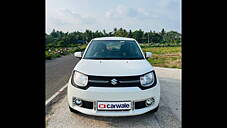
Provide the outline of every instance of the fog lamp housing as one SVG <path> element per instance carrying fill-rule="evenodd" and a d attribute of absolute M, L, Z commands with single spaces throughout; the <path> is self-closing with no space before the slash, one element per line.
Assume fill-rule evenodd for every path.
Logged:
<path fill-rule="evenodd" d="M 78 106 L 82 106 L 83 103 L 81 99 L 74 97 L 73 96 L 73 101 L 72 99 L 73 104 Z"/>
<path fill-rule="evenodd" d="M 153 96 L 152 98 L 150 98 L 145 101 L 145 105 L 148 106 L 150 106 L 154 104 L 155 102 L 155 100 Z"/>

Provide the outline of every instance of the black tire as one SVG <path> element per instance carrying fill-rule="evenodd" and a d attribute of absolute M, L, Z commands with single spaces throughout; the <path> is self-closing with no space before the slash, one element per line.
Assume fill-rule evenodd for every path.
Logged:
<path fill-rule="evenodd" d="M 69 106 L 69 108 L 70 112 L 77 113 L 78 113 L 80 112 L 74 109 Z"/>
<path fill-rule="evenodd" d="M 159 108 L 159 104 L 155 109 L 152 110 L 155 112 L 157 112 Z"/>
<path fill-rule="evenodd" d="M 156 108 L 150 111 L 152 113 L 157 112 L 159 108 L 159 104 Z"/>

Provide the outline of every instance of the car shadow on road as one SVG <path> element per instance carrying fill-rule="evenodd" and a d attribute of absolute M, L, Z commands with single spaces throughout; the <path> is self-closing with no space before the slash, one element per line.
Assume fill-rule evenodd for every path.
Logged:
<path fill-rule="evenodd" d="M 94 116 L 86 115 L 82 113 L 78 113 L 78 115 L 85 117 L 83 118 L 89 118 L 87 119 L 94 120 L 104 122 L 109 126 L 112 127 L 127 127 L 144 126 L 149 126 L 151 122 L 153 125 L 154 123 L 154 122 L 158 125 L 155 119 L 155 114 L 151 112 L 146 113 L 141 115 L 132 116 L 120 117 L 106 117 Z"/>
<path fill-rule="evenodd" d="M 110 127 L 147 127 L 151 127 L 151 126 L 156 128 L 174 127 L 178 128 L 181 127 L 181 121 L 178 120 L 171 111 L 170 108 L 167 107 L 163 104 L 162 104 L 157 112 L 153 113 L 154 112 L 148 112 L 140 115 L 123 117 L 106 117 L 92 116 L 81 113 L 77 113 L 78 115 L 88 119 L 91 120 L 97 121 L 104 122 Z"/>

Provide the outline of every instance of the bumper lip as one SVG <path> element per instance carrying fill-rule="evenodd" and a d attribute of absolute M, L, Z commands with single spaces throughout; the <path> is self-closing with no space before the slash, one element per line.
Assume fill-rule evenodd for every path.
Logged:
<path fill-rule="evenodd" d="M 130 116 L 141 115 L 146 113 L 156 108 L 156 106 L 157 108 L 159 104 L 157 104 L 152 106 L 151 106 L 140 109 L 133 110 L 127 111 L 97 111 L 93 109 L 88 109 L 77 106 L 72 107 L 72 106 L 69 105 L 70 108 L 71 106 L 71 108 L 80 112 L 87 115 L 96 116 L 111 117 L 119 117 Z"/>

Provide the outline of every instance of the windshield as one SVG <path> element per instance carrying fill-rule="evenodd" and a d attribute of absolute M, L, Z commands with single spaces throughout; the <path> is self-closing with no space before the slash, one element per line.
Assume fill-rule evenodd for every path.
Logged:
<path fill-rule="evenodd" d="M 144 58 L 136 42 L 132 40 L 93 40 L 89 46 L 84 56 L 84 59 L 144 59 Z"/>

